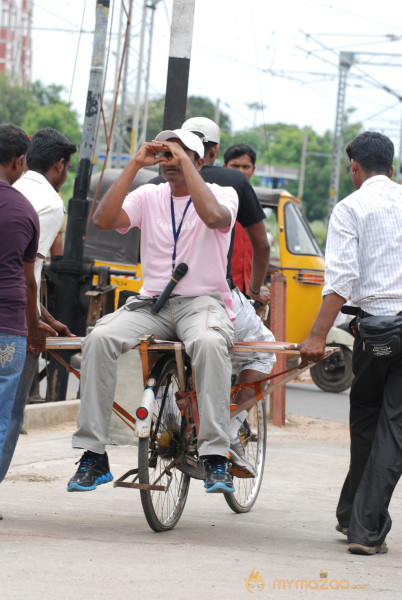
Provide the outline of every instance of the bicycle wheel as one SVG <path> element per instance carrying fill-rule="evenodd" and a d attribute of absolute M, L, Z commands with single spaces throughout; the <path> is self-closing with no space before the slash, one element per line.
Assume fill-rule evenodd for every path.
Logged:
<path fill-rule="evenodd" d="M 242 513 L 249 512 L 255 503 L 261 486 L 264 468 L 265 460 L 267 429 L 266 410 L 266 398 L 256 403 L 256 426 L 251 428 L 246 419 L 243 423 L 240 429 L 240 436 L 245 452 L 247 460 L 255 467 L 257 474 L 255 478 L 249 478 L 233 477 L 235 489 L 235 493 L 228 493 L 224 494 L 226 502 L 233 511 L 237 513 Z"/>
<path fill-rule="evenodd" d="M 182 451 L 181 445 L 181 414 L 176 404 L 175 393 L 179 388 L 178 383 L 176 363 L 174 359 L 164 357 L 156 363 L 149 376 L 155 380 L 154 390 L 155 398 L 149 438 L 139 438 L 138 457 L 138 476 L 140 484 L 150 484 L 163 486 L 164 490 L 139 490 L 143 509 L 148 523 L 155 532 L 167 531 L 173 528 L 181 517 L 186 501 L 191 477 L 182 473 L 176 466 L 176 460 Z"/>

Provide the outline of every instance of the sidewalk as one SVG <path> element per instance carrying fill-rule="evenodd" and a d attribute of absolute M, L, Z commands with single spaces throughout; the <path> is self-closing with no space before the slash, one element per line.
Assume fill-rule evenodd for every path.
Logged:
<path fill-rule="evenodd" d="M 402 560 L 402 488 L 397 488 L 390 507 L 394 525 L 388 540 L 389 554 L 366 557 L 347 554 L 344 537 L 336 532 L 334 511 L 348 463 L 348 435 L 346 425 L 289 415 L 290 424 L 282 429 L 269 426 L 266 468 L 262 488 L 254 509 L 249 514 L 235 515 L 220 495 L 206 496 L 201 482 L 192 480 L 184 513 L 177 527 L 171 532 L 156 534 L 150 530 L 144 518 L 138 491 L 113 487 L 110 483 L 88 493 L 66 493 L 66 483 L 76 468 L 74 463 L 82 453 L 70 449 L 73 423 L 44 430 L 33 429 L 21 438 L 8 476 L 0 487 L 0 510 L 5 517 L 0 523 L 2 574 L 0 581 L 0 599 L 5 600 L 67 600 L 72 599 L 129 600 L 138 598 L 188 600 L 228 598 L 235 599 L 250 598 L 250 592 L 258 593 L 260 598 L 294 598 L 315 596 L 318 588 L 320 598 L 343 597 L 389 599 L 401 598 L 400 571 Z M 135 446 L 111 446 L 108 450 L 112 471 L 116 477 L 137 464 Z M 261 592 L 245 585 L 253 569 L 266 584 Z M 329 584 L 342 589 L 328 589 Z M 320 577 L 320 573 L 327 573 L 327 578 Z"/>

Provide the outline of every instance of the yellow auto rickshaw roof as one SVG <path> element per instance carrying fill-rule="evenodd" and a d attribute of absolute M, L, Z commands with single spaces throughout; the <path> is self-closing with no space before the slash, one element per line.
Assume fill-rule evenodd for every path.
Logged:
<path fill-rule="evenodd" d="M 266 206 L 277 207 L 281 198 L 283 199 L 287 198 L 291 199 L 293 203 L 299 204 L 301 203 L 299 199 L 289 193 L 287 190 L 279 188 L 275 189 L 268 188 L 266 187 L 254 186 L 254 190 L 262 206 Z"/>

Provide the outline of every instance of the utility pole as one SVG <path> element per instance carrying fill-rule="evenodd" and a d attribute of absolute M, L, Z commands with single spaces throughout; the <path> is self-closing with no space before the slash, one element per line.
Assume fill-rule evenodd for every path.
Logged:
<path fill-rule="evenodd" d="M 91 177 L 95 138 L 99 121 L 101 96 L 104 76 L 105 51 L 110 0 L 96 0 L 96 18 L 92 58 L 79 160 L 73 195 L 69 202 L 68 217 L 63 256 L 52 258 L 48 271 L 49 278 L 55 287 L 55 317 L 69 327 L 71 331 L 81 336 L 86 335 L 86 319 L 88 303 L 84 293 L 91 285 L 93 261 L 85 260 L 83 254 L 89 208 L 87 198 Z M 51 358 L 49 365 L 48 388 L 48 401 L 57 401 L 66 399 L 68 374 L 63 366 Z M 72 353 L 64 351 L 59 353 L 65 361 L 69 362 Z"/>
<path fill-rule="evenodd" d="M 147 140 L 147 126 L 149 103 L 149 85 L 150 81 L 151 61 L 152 52 L 153 34 L 154 23 L 155 13 L 157 5 L 160 0 L 154 0 L 152 4 L 147 6 L 151 11 L 151 15 L 149 29 L 149 43 L 148 47 L 147 70 L 146 81 L 145 86 L 144 105 L 143 122 L 141 138 L 138 140 L 137 147 L 138 147 Z"/>
<path fill-rule="evenodd" d="M 170 43 L 168 68 L 163 125 L 163 130 L 180 128 L 185 119 L 187 102 L 188 84 L 190 64 L 195 4 L 195 0 L 173 0 L 173 6 Z"/>
<path fill-rule="evenodd" d="M 122 167 L 123 142 L 125 131 L 125 113 L 127 90 L 127 84 L 129 60 L 130 49 L 131 19 L 128 28 L 127 46 L 124 61 L 124 70 L 122 87 L 118 118 L 118 128 L 117 126 L 118 134 L 116 148 L 116 161 L 115 165 L 117 169 Z"/>
<path fill-rule="evenodd" d="M 347 78 L 349 70 L 354 60 L 354 54 L 350 52 L 341 52 L 339 58 L 339 74 L 336 115 L 333 147 L 332 162 L 330 180 L 330 192 L 328 218 L 338 201 L 339 189 L 340 164 L 343 139 L 343 123 Z"/>
<path fill-rule="evenodd" d="M 144 0 L 143 4 L 142 19 L 140 43 L 139 57 L 138 61 L 137 78 L 136 90 L 131 135 L 130 154 L 133 155 L 137 146 L 138 136 L 138 130 L 140 118 L 141 102 L 141 86 L 143 65 L 144 53 L 144 48 L 146 25 L 146 20 L 148 5 L 148 0 Z"/>
<path fill-rule="evenodd" d="M 328 216 L 329 218 L 333 209 L 338 201 L 340 165 L 341 159 L 343 137 L 342 132 L 344 112 L 346 85 L 348 72 L 352 65 L 365 64 L 369 65 L 393 67 L 401 66 L 401 63 L 397 63 L 392 61 L 398 55 L 387 53 L 379 53 L 363 52 L 359 53 L 345 52 L 341 52 L 339 59 L 339 76 L 337 106 L 334 139 L 333 153 L 330 186 L 330 192 Z M 386 92 L 394 96 L 402 103 L 402 97 L 401 95 L 372 77 L 364 73 L 361 69 L 357 68 L 362 73 L 367 81 L 382 89 Z M 401 129 L 401 145 L 402 143 L 402 127 Z"/>
<path fill-rule="evenodd" d="M 307 151 L 308 133 L 309 129 L 306 125 L 303 130 L 303 139 L 301 159 L 298 190 L 298 198 L 301 202 L 302 200 L 304 188 L 305 172 L 306 159 Z"/>
<path fill-rule="evenodd" d="M 117 46 L 115 60 L 115 71 L 114 86 L 114 90 L 118 91 L 120 83 L 119 80 L 119 67 L 121 59 L 122 34 L 123 28 L 123 7 L 124 6 L 120 5 L 119 20 L 118 31 Z M 110 142 L 110 151 L 107 158 L 106 168 L 111 168 L 112 164 L 112 160 L 114 148 L 115 148 L 116 130 L 117 129 L 113 128 L 112 134 Z"/>
<path fill-rule="evenodd" d="M 221 99 L 217 98 L 215 105 L 214 119 L 215 123 L 219 126 L 220 114 L 220 100 Z"/>

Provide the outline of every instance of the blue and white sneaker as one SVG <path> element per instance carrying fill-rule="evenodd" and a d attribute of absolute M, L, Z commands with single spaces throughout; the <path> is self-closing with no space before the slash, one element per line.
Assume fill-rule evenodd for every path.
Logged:
<path fill-rule="evenodd" d="M 204 485 L 207 493 L 233 493 L 235 490 L 232 478 L 229 472 L 229 462 L 227 458 L 220 456 L 210 456 L 205 459 L 205 464 L 207 475 Z"/>
<path fill-rule="evenodd" d="M 102 454 L 98 454 L 91 451 L 87 450 L 80 459 L 78 469 L 74 475 L 70 480 L 67 487 L 67 491 L 89 491 L 95 489 L 98 485 L 112 481 L 113 477 L 110 471 L 107 453 Z"/>

